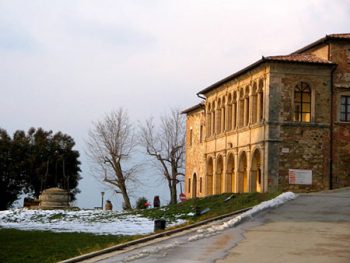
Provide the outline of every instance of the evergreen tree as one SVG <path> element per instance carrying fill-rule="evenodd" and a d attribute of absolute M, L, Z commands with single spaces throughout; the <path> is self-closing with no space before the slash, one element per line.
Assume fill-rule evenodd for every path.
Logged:
<path fill-rule="evenodd" d="M 77 188 L 79 179 L 81 179 L 80 172 L 79 152 L 74 150 L 75 143 L 72 137 L 66 134 L 60 132 L 53 134 L 52 131 L 46 131 L 41 128 L 38 129 L 30 128 L 27 134 L 23 131 L 16 131 L 12 140 L 5 130 L 0 130 L 0 210 L 8 208 L 19 196 L 23 192 L 30 193 L 37 198 L 44 189 L 52 187 L 58 187 L 69 190 L 73 201 L 76 194 L 81 191 Z"/>

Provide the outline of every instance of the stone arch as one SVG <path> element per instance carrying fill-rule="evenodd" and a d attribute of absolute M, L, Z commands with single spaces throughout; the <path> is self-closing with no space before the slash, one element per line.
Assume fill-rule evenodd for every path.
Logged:
<path fill-rule="evenodd" d="M 255 192 L 262 192 L 263 190 L 263 184 L 262 165 L 262 155 L 261 151 L 257 148 L 253 153 L 252 157 L 251 170 L 251 191 Z"/>
<path fill-rule="evenodd" d="M 247 192 L 249 191 L 248 186 L 248 178 L 247 163 L 248 165 L 247 159 L 247 155 L 245 151 L 243 151 L 240 155 L 239 159 L 238 176 L 238 192 L 242 193 L 243 192 Z"/>
<path fill-rule="evenodd" d="M 220 194 L 224 192 L 225 191 L 224 187 L 225 185 L 224 177 L 223 162 L 223 158 L 220 154 L 217 158 L 216 167 L 216 194 Z"/>
<path fill-rule="evenodd" d="M 207 195 L 212 195 L 213 193 L 213 162 L 213 158 L 210 157 L 207 162 L 207 171 L 206 180 L 207 184 L 206 188 Z"/>
<path fill-rule="evenodd" d="M 231 152 L 228 156 L 227 161 L 227 166 L 226 173 L 227 177 L 226 182 L 227 192 L 235 192 L 235 163 L 234 156 Z"/>
<path fill-rule="evenodd" d="M 196 198 L 197 196 L 197 175 L 195 172 L 192 177 L 192 198 Z"/>

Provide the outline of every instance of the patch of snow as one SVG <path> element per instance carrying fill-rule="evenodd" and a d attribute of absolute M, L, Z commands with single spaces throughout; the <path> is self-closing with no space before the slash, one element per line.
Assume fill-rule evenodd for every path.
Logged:
<path fill-rule="evenodd" d="M 153 246 L 131 255 L 124 258 L 123 262 L 129 262 L 137 260 L 146 257 L 151 254 L 161 253 L 166 253 L 166 250 L 178 246 L 179 244 L 183 245 L 185 243 L 193 241 L 212 236 L 230 227 L 234 227 L 244 220 L 252 217 L 261 211 L 271 208 L 276 207 L 288 201 L 296 198 L 295 194 L 291 192 L 287 192 L 282 194 L 271 200 L 263 202 L 249 210 L 236 217 L 221 224 L 208 227 L 203 227 L 196 231 L 200 234 L 194 235 L 185 240 L 180 243 L 177 241 L 165 245 L 157 246 Z"/>
<path fill-rule="evenodd" d="M 55 210 L 39 210 L 17 209 L 0 211 L 0 227 L 5 228 L 13 228 L 21 230 L 37 230 L 59 232 L 81 232 L 97 234 L 124 235 L 131 235 L 152 233 L 154 229 L 154 222 L 150 219 L 135 215 L 123 215 L 117 212 L 96 210 L 81 210 L 77 211 Z M 171 226 L 184 223 L 184 220 L 177 220 L 175 223 L 168 225 Z"/>
<path fill-rule="evenodd" d="M 251 209 L 235 217 L 234 218 L 219 225 L 214 225 L 206 228 L 202 228 L 196 231 L 199 233 L 188 238 L 188 241 L 193 241 L 207 237 L 211 236 L 228 228 L 233 227 L 243 221 L 253 217 L 257 213 L 267 209 L 279 206 L 284 203 L 288 201 L 296 198 L 295 194 L 291 192 L 286 192 L 269 201 L 265 201 L 255 206 Z"/>

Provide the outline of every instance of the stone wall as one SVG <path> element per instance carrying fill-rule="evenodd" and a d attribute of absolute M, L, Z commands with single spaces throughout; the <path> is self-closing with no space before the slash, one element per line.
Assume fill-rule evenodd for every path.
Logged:
<path fill-rule="evenodd" d="M 327 189 L 329 184 L 329 158 L 330 110 L 331 82 L 330 75 L 331 67 L 312 65 L 303 65 L 277 64 L 271 66 L 270 103 L 270 111 L 269 128 L 270 132 L 269 139 L 275 141 L 271 143 L 271 149 L 269 159 L 269 175 L 273 180 L 278 172 L 278 188 L 283 190 L 302 191 L 313 191 Z M 294 88 L 302 81 L 308 83 L 312 90 L 311 123 L 306 123 L 297 122 L 293 120 L 294 109 Z M 301 169 L 312 170 L 313 176 L 312 185 L 290 185 L 288 175 L 289 169 Z"/>
<path fill-rule="evenodd" d="M 185 193 L 188 199 L 193 196 L 193 180 L 195 180 L 192 175 L 196 174 L 196 178 L 197 182 L 196 187 L 196 196 L 205 196 L 205 186 L 204 182 L 205 176 L 205 159 L 204 155 L 205 151 L 205 130 L 204 109 L 197 109 L 187 114 L 186 129 L 186 165 L 185 188 Z M 192 143 L 191 140 L 191 133 L 190 135 L 192 129 Z M 202 128 L 202 135 L 200 134 Z M 202 185 L 199 183 L 202 182 Z"/>
<path fill-rule="evenodd" d="M 331 43 L 331 60 L 338 64 L 334 73 L 333 93 L 334 91 L 333 100 L 334 106 L 333 117 L 334 121 L 333 136 L 333 187 L 335 188 L 339 187 L 350 186 L 350 123 L 340 122 L 340 118 L 339 114 L 340 110 L 340 96 L 343 95 L 350 96 L 350 40 L 346 41 L 338 41 Z"/>

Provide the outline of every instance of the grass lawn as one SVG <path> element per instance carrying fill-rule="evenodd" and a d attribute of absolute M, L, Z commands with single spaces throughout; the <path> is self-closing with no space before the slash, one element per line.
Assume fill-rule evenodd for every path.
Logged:
<path fill-rule="evenodd" d="M 98 235 L 83 233 L 57 233 L 45 231 L 24 231 L 0 228 L 0 262 L 55 262 L 108 247 L 138 238 L 141 236 L 128 236 Z M 137 210 L 123 214 L 136 214 L 153 219 L 163 218 L 168 222 L 172 222 L 178 219 L 186 219 L 188 224 L 231 212 L 255 205 L 275 197 L 281 193 L 249 193 L 239 194 L 225 193 L 227 194 L 216 195 L 203 198 L 192 199 L 185 202 L 160 208 Z M 209 212 L 199 216 L 194 215 L 196 211 L 201 211 L 205 209 Z"/>
<path fill-rule="evenodd" d="M 119 236 L 103 235 L 103 236 L 84 233 L 57 233 L 45 231 L 23 231 L 12 229 L 0 229 L 0 262 L 42 262 L 55 262 L 79 255 L 98 250 L 120 243 L 138 238 L 136 236 Z"/>
<path fill-rule="evenodd" d="M 228 193 L 201 198 L 192 199 L 175 205 L 171 205 L 158 209 L 153 209 L 139 210 L 138 213 L 146 217 L 153 219 L 163 218 L 167 221 L 171 222 L 179 218 L 188 220 L 189 223 L 197 222 L 203 220 L 235 211 L 256 205 L 264 201 L 269 200 L 279 195 L 282 192 L 275 192 L 271 193 L 248 193 L 236 194 Z M 192 214 L 196 212 L 196 210 L 202 211 L 207 208 L 209 208 L 208 212 L 200 216 L 193 216 Z"/>

